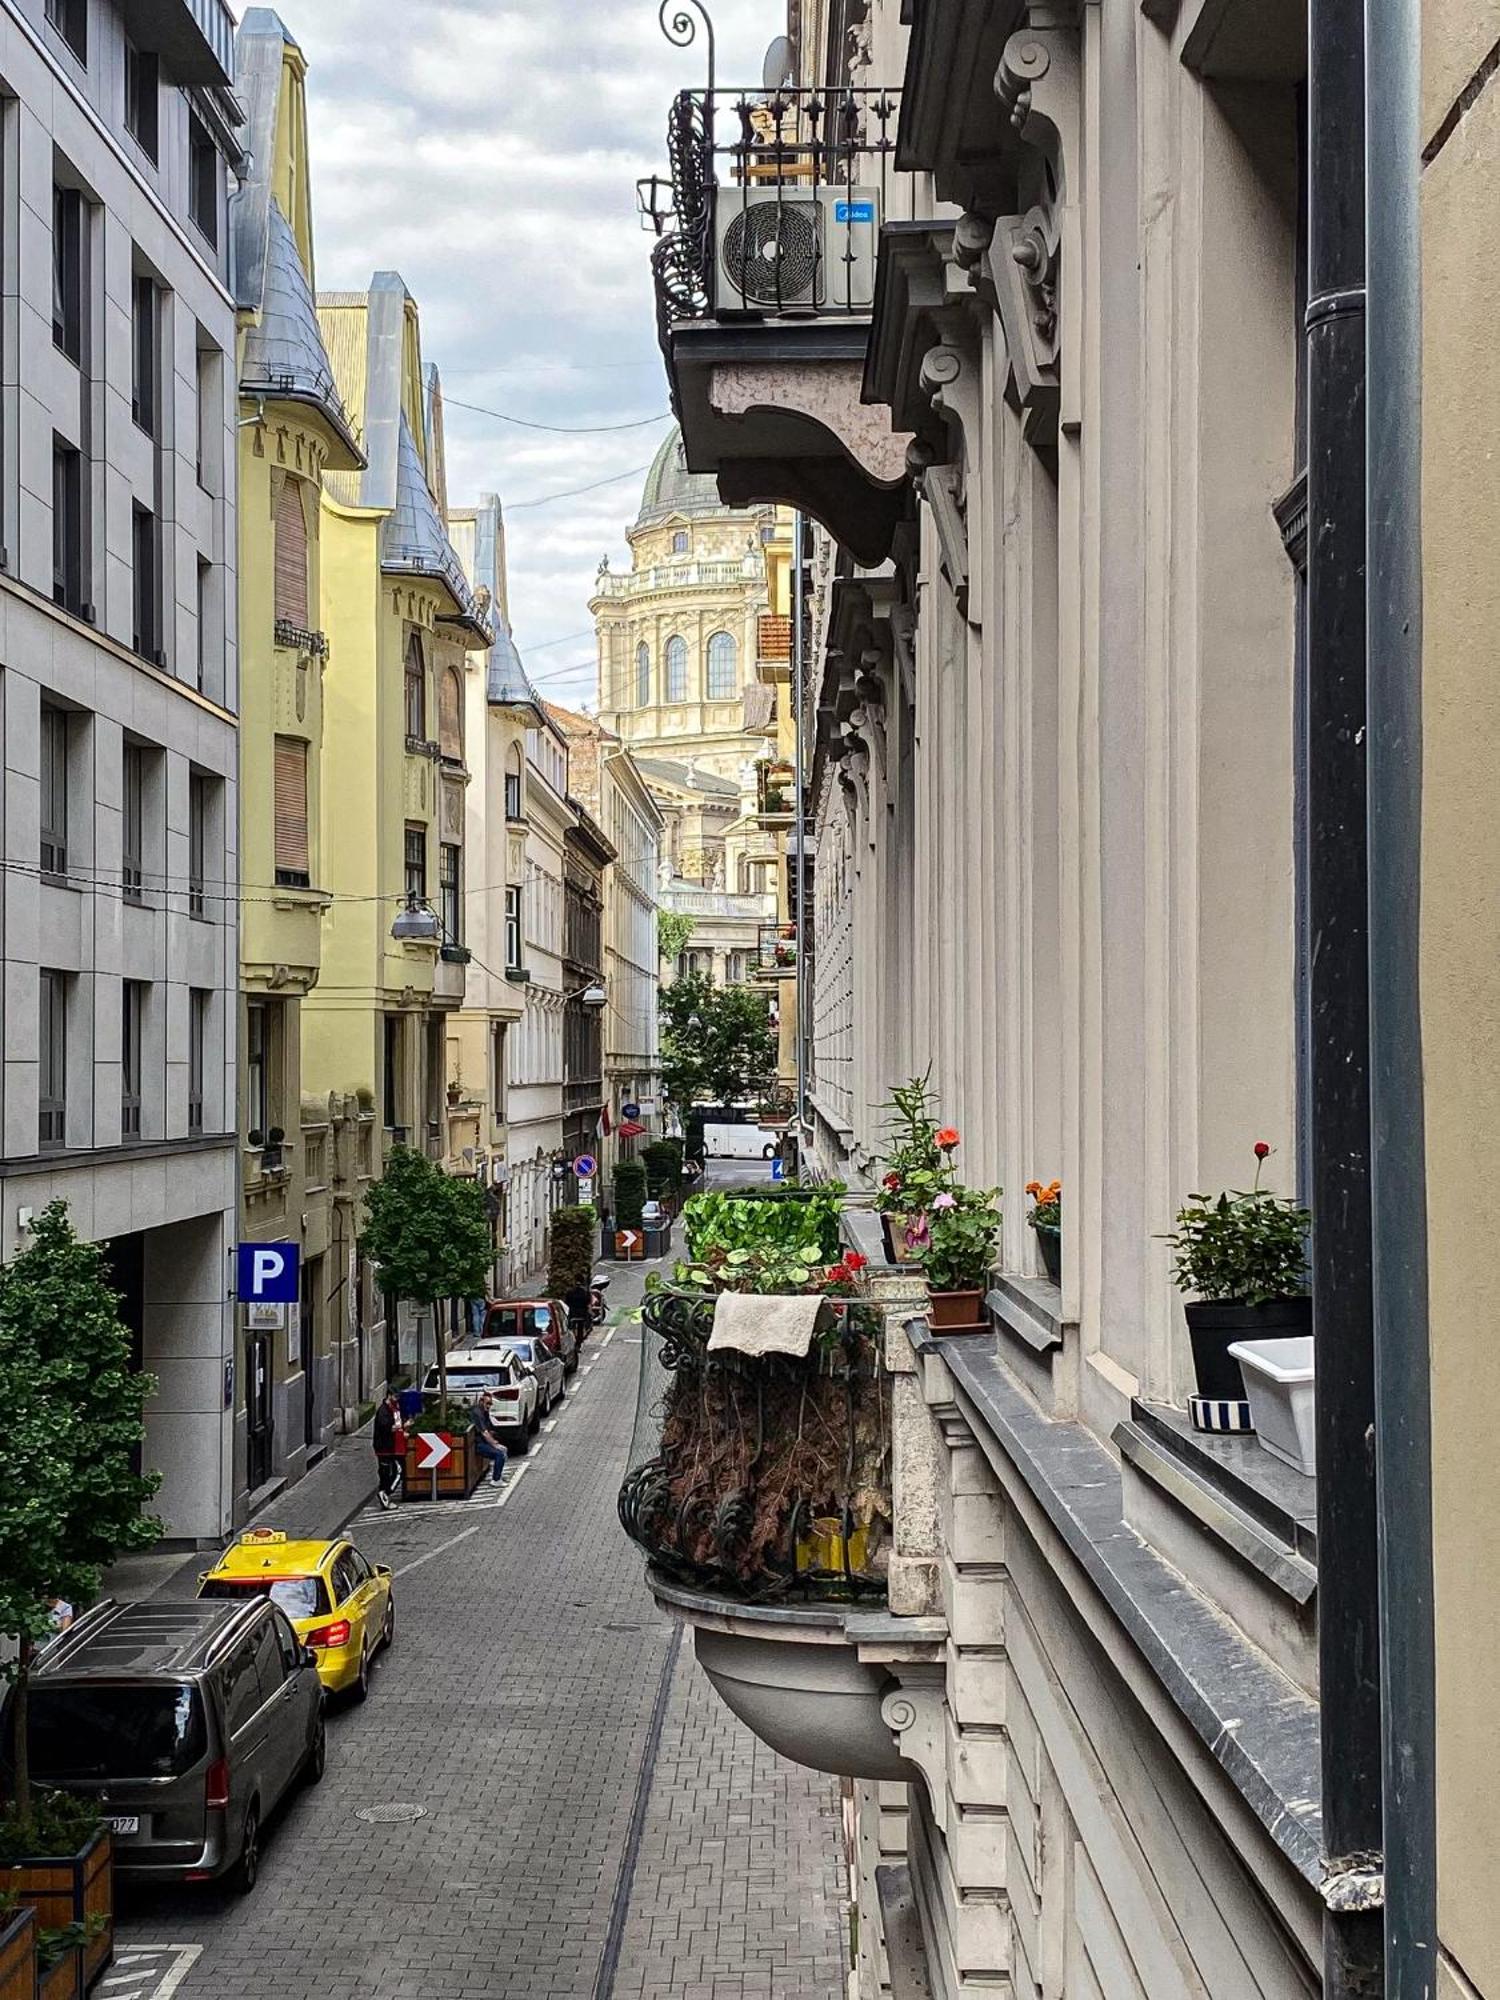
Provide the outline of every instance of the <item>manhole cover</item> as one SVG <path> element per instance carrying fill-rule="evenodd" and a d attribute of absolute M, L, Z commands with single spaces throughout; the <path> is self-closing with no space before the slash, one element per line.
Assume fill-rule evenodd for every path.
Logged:
<path fill-rule="evenodd" d="M 365 1823 L 375 1825 L 393 1825 L 413 1822 L 427 1816 L 427 1808 L 416 1804 L 395 1803 L 386 1805 L 370 1806 L 356 1810 L 355 1817 Z"/>

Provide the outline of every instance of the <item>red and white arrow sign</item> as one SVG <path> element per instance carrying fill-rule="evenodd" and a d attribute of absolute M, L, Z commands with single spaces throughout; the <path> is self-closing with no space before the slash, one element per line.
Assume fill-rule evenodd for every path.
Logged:
<path fill-rule="evenodd" d="M 619 1232 L 618 1238 L 619 1246 L 628 1254 L 636 1248 L 642 1241 L 642 1236 L 638 1231 L 626 1229 Z"/>
<path fill-rule="evenodd" d="M 423 1433 L 418 1435 L 417 1441 L 424 1455 L 419 1457 L 416 1469 L 420 1472 L 438 1470 L 452 1455 L 452 1446 L 439 1434 Z"/>

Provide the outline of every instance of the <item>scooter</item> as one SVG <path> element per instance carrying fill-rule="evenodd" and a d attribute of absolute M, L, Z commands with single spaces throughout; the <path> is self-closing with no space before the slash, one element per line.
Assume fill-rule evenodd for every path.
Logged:
<path fill-rule="evenodd" d="M 604 1324 L 607 1312 L 606 1292 L 611 1280 L 608 1273 L 597 1273 L 591 1279 L 590 1302 L 590 1318 L 592 1325 L 597 1326 Z"/>

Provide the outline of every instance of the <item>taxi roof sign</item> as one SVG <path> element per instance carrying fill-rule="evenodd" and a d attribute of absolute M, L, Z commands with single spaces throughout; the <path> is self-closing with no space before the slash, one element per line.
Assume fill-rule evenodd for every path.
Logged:
<path fill-rule="evenodd" d="M 285 1531 L 264 1527 L 256 1527 L 247 1530 L 239 1537 L 241 1545 L 284 1544 L 288 1538 Z"/>

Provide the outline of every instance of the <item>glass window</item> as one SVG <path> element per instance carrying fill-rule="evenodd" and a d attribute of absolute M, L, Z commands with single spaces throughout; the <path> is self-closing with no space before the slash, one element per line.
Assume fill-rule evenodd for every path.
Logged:
<path fill-rule="evenodd" d="M 732 700 L 737 692 L 737 646 L 732 636 L 724 631 L 710 637 L 707 652 L 708 686 L 706 691 L 710 700 Z"/>
<path fill-rule="evenodd" d="M 270 1700 L 281 1688 L 286 1677 L 285 1668 L 276 1634 L 276 1621 L 268 1618 L 257 1630 L 255 1640 L 255 1660 L 263 1703 Z"/>
<path fill-rule="evenodd" d="M 679 530 L 674 532 L 672 546 L 674 555 L 690 552 L 690 536 L 687 530 Z"/>
<path fill-rule="evenodd" d="M 408 643 L 405 665 L 405 714 L 407 739 L 413 742 L 422 742 L 426 740 L 425 663 L 419 634 L 412 633 Z"/>
<path fill-rule="evenodd" d="M 252 1002 L 248 1005 L 245 1066 L 246 1133 L 259 1133 L 263 1142 L 268 1120 L 269 1026 L 268 1005 L 263 1002 Z"/>
<path fill-rule="evenodd" d="M 77 365 L 82 362 L 84 311 L 84 217 L 82 196 L 76 189 L 59 185 L 54 187 L 53 218 L 53 336 L 55 345 Z"/>
<path fill-rule="evenodd" d="M 463 689 L 461 679 L 456 669 L 450 667 L 443 672 L 439 687 L 439 739 L 441 755 L 447 761 L 462 765 L 464 752 L 463 733 Z"/>
<path fill-rule="evenodd" d="M 491 1031 L 492 1111 L 497 1120 L 504 1120 L 506 1109 L 506 1029 L 504 1023 L 494 1023 Z"/>
<path fill-rule="evenodd" d="M 56 30 L 80 62 L 87 64 L 87 0 L 46 0 L 46 20 Z"/>
<path fill-rule="evenodd" d="M 332 1584 L 336 1608 L 344 1605 L 359 1587 L 359 1581 L 353 1567 L 349 1552 L 345 1551 L 335 1558 L 332 1567 Z"/>
<path fill-rule="evenodd" d="M 51 1783 L 105 1779 L 114 1781 L 171 1777 L 188 1772 L 206 1754 L 207 1744 L 201 1696 L 191 1683 L 52 1686 L 33 1683 L 28 1706 L 28 1745 L 33 1775 Z"/>
<path fill-rule="evenodd" d="M 638 706 L 646 706 L 650 704 L 651 696 L 651 663 L 649 646 L 643 641 L 637 648 L 635 659 L 636 673 L 635 699 Z"/>
<path fill-rule="evenodd" d="M 191 219 L 211 246 L 217 248 L 219 236 L 219 155 L 212 138 L 203 122 L 195 114 L 190 116 L 189 159 L 189 210 Z"/>
<path fill-rule="evenodd" d="M 126 980 L 122 985 L 121 1075 L 121 1132 L 124 1139 L 137 1139 L 141 1136 L 143 1052 L 142 1047 L 145 1017 L 146 986 L 141 982 Z"/>
<path fill-rule="evenodd" d="M 666 700 L 670 703 L 679 703 L 688 699 L 687 677 L 688 655 L 686 642 L 681 636 L 674 636 L 668 641 L 665 653 L 666 673 Z"/>
<path fill-rule="evenodd" d="M 68 855 L 69 790 L 68 760 L 70 728 L 67 712 L 43 702 L 40 713 L 40 864 L 43 873 L 61 875 L 66 872 Z"/>
<path fill-rule="evenodd" d="M 261 1692 L 256 1671 L 254 1641 L 250 1640 L 239 1646 L 229 1660 L 225 1670 L 225 1706 L 229 1730 L 233 1734 L 241 1730 L 256 1714 L 261 1704 Z"/>
<path fill-rule="evenodd" d="M 216 1577 L 207 1579 L 199 1589 L 199 1597 L 220 1600 L 240 1600 L 267 1596 L 293 1620 L 325 1615 L 331 1609 L 325 1588 L 319 1578 L 281 1578 L 266 1576 L 251 1576 L 242 1578 Z"/>
<path fill-rule="evenodd" d="M 156 54 L 140 50 L 127 37 L 125 45 L 125 122 L 127 130 L 153 164 L 157 163 L 159 144 L 159 60 Z"/>
<path fill-rule="evenodd" d="M 308 784 L 308 745 L 305 740 L 277 736 L 275 741 L 274 808 L 275 871 L 277 886 L 310 887 Z"/>
<path fill-rule="evenodd" d="M 443 943 L 457 946 L 463 943 L 461 880 L 461 850 L 458 845 L 444 842 L 439 847 L 440 870 L 439 877 L 440 905 L 439 913 L 443 934 Z"/>
<path fill-rule="evenodd" d="M 427 895 L 427 829 L 419 824 L 408 824 L 405 830 L 404 863 L 405 869 L 405 892 L 409 901 L 425 902 Z"/>
<path fill-rule="evenodd" d="M 138 274 L 133 278 L 132 299 L 133 332 L 132 349 L 132 412 L 136 424 L 153 438 L 157 430 L 159 298 L 157 288 L 149 276 Z"/>
<path fill-rule="evenodd" d="M 54 435 L 53 452 L 53 547 L 54 565 L 53 600 L 77 617 L 82 614 L 84 602 L 84 560 L 82 522 L 82 460 L 79 452 Z"/>
<path fill-rule="evenodd" d="M 522 968 L 522 892 L 519 886 L 507 887 L 505 894 L 505 963 L 507 968 L 518 970 Z"/>
<path fill-rule="evenodd" d="M 507 763 L 505 777 L 505 815 L 508 820 L 519 820 L 524 816 L 523 757 L 520 744 L 513 744 L 507 754 Z"/>
<path fill-rule="evenodd" d="M 59 971 L 42 969 L 39 976 L 39 1144 L 44 1150 L 65 1144 L 65 1110 L 67 1063 L 67 975 Z"/>
<path fill-rule="evenodd" d="M 208 1017 L 211 995 L 207 989 L 191 989 L 189 999 L 188 1129 L 190 1136 L 200 1136 L 204 1129 L 204 1097 Z"/>
<path fill-rule="evenodd" d="M 133 508 L 133 645 L 138 655 L 158 665 L 164 665 L 160 619 L 160 546 L 158 517 L 150 510 L 137 504 Z"/>
<path fill-rule="evenodd" d="M 286 1616 L 273 1618 L 273 1627 L 285 1674 L 289 1676 L 302 1666 L 301 1645 Z"/>
<path fill-rule="evenodd" d="M 146 786 L 145 749 L 138 744 L 126 743 L 123 750 L 122 798 L 122 880 L 125 900 L 138 903 L 143 901 L 145 790 Z"/>
<path fill-rule="evenodd" d="M 212 566 L 208 559 L 200 555 L 197 559 L 197 629 L 196 684 L 201 692 L 207 684 L 211 637 L 212 583 Z"/>
<path fill-rule="evenodd" d="M 190 773 L 189 789 L 188 909 L 191 917 L 202 919 L 206 917 L 207 862 L 210 812 L 209 779 L 201 773 Z"/>

